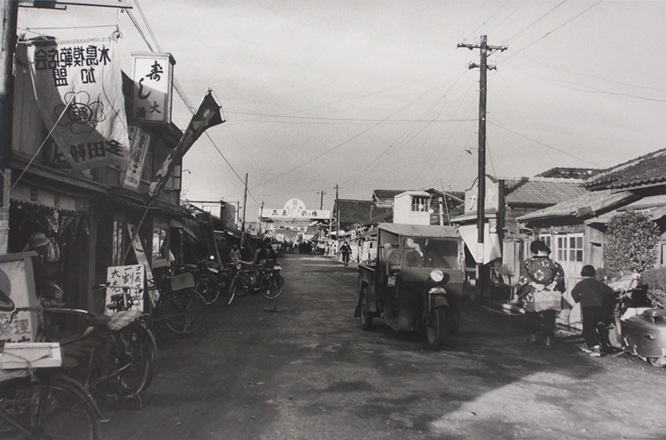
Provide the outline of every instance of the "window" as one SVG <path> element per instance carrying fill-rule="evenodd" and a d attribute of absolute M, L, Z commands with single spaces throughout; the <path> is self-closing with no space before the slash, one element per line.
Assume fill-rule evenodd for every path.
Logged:
<path fill-rule="evenodd" d="M 420 196 L 412 196 L 411 212 L 429 212 L 430 207 L 429 205 L 430 201 L 430 197 Z"/>
<path fill-rule="evenodd" d="M 376 204 L 379 207 L 391 207 L 393 204 L 393 198 L 378 198 Z"/>
<path fill-rule="evenodd" d="M 557 259 L 560 261 L 579 262 L 583 261 L 583 234 L 566 234 L 568 235 L 557 236 Z"/>

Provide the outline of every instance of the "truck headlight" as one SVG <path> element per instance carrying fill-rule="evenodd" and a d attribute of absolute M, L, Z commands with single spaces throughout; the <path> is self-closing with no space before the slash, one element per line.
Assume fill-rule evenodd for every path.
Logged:
<path fill-rule="evenodd" d="M 444 278 L 444 274 L 442 270 L 438 269 L 435 269 L 431 271 L 430 275 L 429 275 L 432 280 L 437 283 L 441 282 Z"/>

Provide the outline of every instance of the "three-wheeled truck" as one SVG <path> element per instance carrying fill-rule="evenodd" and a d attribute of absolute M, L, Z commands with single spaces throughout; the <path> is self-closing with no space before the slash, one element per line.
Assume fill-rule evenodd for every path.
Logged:
<path fill-rule="evenodd" d="M 370 330 L 376 317 L 381 318 L 396 331 L 411 331 L 424 333 L 431 349 L 438 350 L 442 348 L 449 334 L 457 332 L 460 326 L 461 304 L 465 281 L 464 264 L 464 243 L 456 227 L 448 226 L 395 224 L 379 224 L 377 239 L 377 255 L 375 259 L 359 266 L 358 287 L 359 295 L 358 312 L 363 330 Z"/>

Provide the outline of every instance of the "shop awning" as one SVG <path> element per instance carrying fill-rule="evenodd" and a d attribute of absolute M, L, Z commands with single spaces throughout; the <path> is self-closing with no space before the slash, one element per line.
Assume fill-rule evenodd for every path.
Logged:
<path fill-rule="evenodd" d="M 478 238 L 478 230 L 476 225 L 463 225 L 459 227 L 459 232 L 474 259 L 478 263 L 486 264 L 496 259 L 501 257 L 501 249 L 498 234 L 490 234 L 487 222 L 484 226 L 484 237 L 483 260 L 481 262 L 477 260 Z"/>

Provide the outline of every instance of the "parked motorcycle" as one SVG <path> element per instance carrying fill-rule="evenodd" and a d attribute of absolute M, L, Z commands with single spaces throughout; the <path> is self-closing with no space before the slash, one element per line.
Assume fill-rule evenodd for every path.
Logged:
<path fill-rule="evenodd" d="M 666 309 L 660 309 L 648 307 L 635 307 L 631 300 L 632 295 L 642 296 L 645 286 L 636 288 L 618 290 L 619 298 L 616 308 L 615 317 L 615 341 L 611 341 L 615 347 L 625 352 L 639 357 L 655 367 L 666 367 Z"/>

